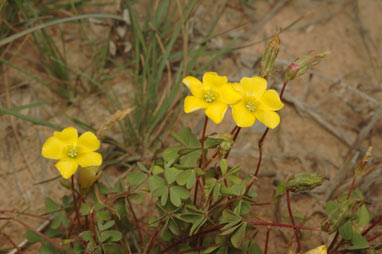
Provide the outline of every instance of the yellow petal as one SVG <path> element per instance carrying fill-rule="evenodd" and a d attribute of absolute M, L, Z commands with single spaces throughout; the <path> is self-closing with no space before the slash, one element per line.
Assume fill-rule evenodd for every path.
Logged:
<path fill-rule="evenodd" d="M 228 83 L 234 88 L 234 90 L 241 93 L 242 91 L 242 87 L 240 83 L 236 82 L 232 83 Z"/>
<path fill-rule="evenodd" d="M 100 140 L 91 132 L 85 132 L 79 137 L 78 142 L 78 151 L 81 155 L 81 153 L 86 153 L 98 150 L 100 147 Z"/>
<path fill-rule="evenodd" d="M 88 167 L 84 168 L 80 167 L 79 172 L 79 184 L 81 188 L 86 189 L 92 186 L 96 180 L 100 177 L 101 173 L 101 171 L 98 171 L 99 167 L 97 166 L 90 166 L 92 167 Z"/>
<path fill-rule="evenodd" d="M 240 80 L 240 83 L 242 87 L 242 90 L 249 95 L 254 96 L 257 98 L 259 98 L 263 95 L 266 90 L 267 86 L 267 81 L 263 78 L 257 76 L 251 78 L 245 77 Z"/>
<path fill-rule="evenodd" d="M 187 88 L 191 91 L 192 95 L 201 98 L 203 95 L 203 85 L 201 81 L 196 78 L 191 76 L 188 76 L 183 79 L 183 82 Z"/>
<path fill-rule="evenodd" d="M 60 132 L 55 131 L 54 134 L 54 136 L 62 141 L 63 143 L 68 144 L 75 146 L 77 145 L 78 138 L 78 134 L 77 130 L 73 127 L 69 127 L 64 129 Z"/>
<path fill-rule="evenodd" d="M 221 122 L 228 107 L 226 104 L 219 102 L 216 101 L 209 104 L 207 109 L 205 110 L 205 114 L 214 122 L 217 124 Z"/>
<path fill-rule="evenodd" d="M 57 138 L 53 136 L 49 138 L 48 138 L 44 144 L 42 148 L 42 154 L 45 158 L 54 159 L 62 159 L 66 157 L 65 150 L 66 152 L 66 145 Z"/>
<path fill-rule="evenodd" d="M 235 122 L 237 126 L 242 127 L 248 127 L 252 126 L 255 122 L 256 119 L 254 113 L 250 112 L 242 103 L 237 103 L 239 104 L 232 105 L 232 115 Z"/>
<path fill-rule="evenodd" d="M 305 253 L 306 254 L 327 254 L 327 249 L 325 245 L 323 245 L 318 247 L 317 247 Z"/>
<path fill-rule="evenodd" d="M 96 152 L 88 152 L 90 153 L 79 154 L 76 159 L 81 167 L 98 166 L 100 166 L 102 163 L 102 155 Z"/>
<path fill-rule="evenodd" d="M 277 92 L 275 90 L 271 89 L 266 91 L 265 92 L 261 98 L 260 97 L 260 102 L 261 102 L 258 107 L 259 110 L 264 111 L 276 111 L 282 109 L 284 105 L 281 101 L 279 96 Z"/>
<path fill-rule="evenodd" d="M 224 85 L 219 89 L 221 97 L 222 102 L 228 104 L 233 104 L 237 103 L 240 99 L 241 98 L 241 94 L 239 92 L 235 91 L 231 84 L 227 84 L 225 85 Z"/>
<path fill-rule="evenodd" d="M 55 164 L 56 167 L 60 172 L 63 178 L 67 179 L 71 177 L 76 171 L 78 167 L 78 162 L 74 159 L 70 158 L 66 158 L 59 161 Z"/>
<path fill-rule="evenodd" d="M 205 109 L 208 107 L 209 103 L 208 103 L 202 99 L 198 98 L 194 96 L 188 96 L 185 98 L 184 105 L 184 110 L 186 113 L 190 113 L 201 109 Z"/>
<path fill-rule="evenodd" d="M 204 88 L 209 89 L 213 88 L 214 89 L 220 88 L 222 85 L 227 84 L 227 77 L 225 76 L 219 76 L 217 73 L 213 72 L 206 72 L 203 76 L 203 84 Z"/>
<path fill-rule="evenodd" d="M 276 112 L 268 111 L 256 111 L 255 114 L 256 118 L 265 125 L 269 128 L 273 129 L 273 128 L 277 127 L 280 122 L 280 118 L 279 116 Z"/>

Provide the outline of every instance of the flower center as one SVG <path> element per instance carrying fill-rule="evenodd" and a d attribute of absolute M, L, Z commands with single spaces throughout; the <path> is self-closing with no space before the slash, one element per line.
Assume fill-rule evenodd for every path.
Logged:
<path fill-rule="evenodd" d="M 216 97 L 214 93 L 215 92 L 209 91 L 207 91 L 204 95 L 204 100 L 209 103 L 213 102 L 214 100 L 215 102 Z"/>
<path fill-rule="evenodd" d="M 78 151 L 77 147 L 75 147 L 71 146 L 68 150 L 68 156 L 71 158 L 76 158 L 78 155 Z"/>
<path fill-rule="evenodd" d="M 255 112 L 256 110 L 256 103 L 253 101 L 247 101 L 246 105 L 245 105 L 247 109 L 251 112 Z"/>

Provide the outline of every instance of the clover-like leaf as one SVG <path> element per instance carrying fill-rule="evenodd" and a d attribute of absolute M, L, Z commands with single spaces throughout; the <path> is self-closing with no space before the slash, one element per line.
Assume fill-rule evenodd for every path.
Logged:
<path fill-rule="evenodd" d="M 180 186 L 186 185 L 187 188 L 190 189 L 193 187 L 196 181 L 195 171 L 193 170 L 187 170 L 183 171 L 178 175 L 176 180 L 178 185 L 182 185 Z"/>
<path fill-rule="evenodd" d="M 230 239 L 232 244 L 235 248 L 240 248 L 243 243 L 245 239 L 246 230 L 247 226 L 247 222 L 243 222 L 240 226 L 232 235 Z"/>
<path fill-rule="evenodd" d="M 354 250 L 365 249 L 369 247 L 370 245 L 366 239 L 360 234 L 356 233 L 354 233 L 352 239 L 351 238 L 352 245 L 347 247 L 348 250 Z"/>
<path fill-rule="evenodd" d="M 338 230 L 341 237 L 345 240 L 351 240 L 353 236 L 353 232 L 352 225 L 350 220 L 347 220 L 344 224 L 340 226 Z"/>
<path fill-rule="evenodd" d="M 197 166 L 197 162 L 198 162 L 202 153 L 201 150 L 196 150 L 192 152 L 187 154 L 181 158 L 181 162 L 184 166 L 193 167 Z"/>
<path fill-rule="evenodd" d="M 180 134 L 173 132 L 171 134 L 175 139 L 175 140 L 186 147 L 193 148 L 198 148 L 200 147 L 200 143 L 193 133 L 192 133 L 190 128 L 186 127 L 188 128 L 181 129 L 183 130 L 179 133 Z"/>
<path fill-rule="evenodd" d="M 173 167 L 169 168 L 165 168 L 165 171 L 164 171 L 166 179 L 168 184 L 171 184 L 175 182 L 177 177 L 180 172 L 179 170 Z"/>
<path fill-rule="evenodd" d="M 129 184 L 137 186 L 144 182 L 147 176 L 147 174 L 140 172 L 132 172 L 126 175 L 126 179 Z"/>
<path fill-rule="evenodd" d="M 165 160 L 167 166 L 171 166 L 180 156 L 181 155 L 177 152 L 182 148 L 176 147 L 171 147 L 164 150 L 162 155 L 164 160 Z"/>
<path fill-rule="evenodd" d="M 155 176 L 150 176 L 149 179 L 148 183 L 150 191 L 152 192 L 156 189 L 163 186 L 167 186 L 166 185 L 165 181 L 161 177 L 154 175 Z"/>

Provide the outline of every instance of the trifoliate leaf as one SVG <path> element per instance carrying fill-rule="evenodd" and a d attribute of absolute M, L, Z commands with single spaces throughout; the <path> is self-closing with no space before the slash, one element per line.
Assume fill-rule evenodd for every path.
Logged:
<path fill-rule="evenodd" d="M 361 234 L 355 233 L 354 232 L 353 236 L 352 240 L 351 238 L 352 246 L 347 247 L 348 250 L 354 250 L 365 249 L 369 247 L 370 245 L 367 240 L 365 240 L 363 236 Z"/>
<path fill-rule="evenodd" d="M 173 147 L 165 149 L 162 155 L 164 160 L 165 160 L 167 166 L 171 166 L 180 156 L 181 155 L 177 152 L 182 148 L 177 147 Z"/>
<path fill-rule="evenodd" d="M 152 192 L 156 189 L 163 186 L 166 186 L 165 182 L 162 177 L 157 176 L 153 175 L 155 176 L 150 176 L 149 179 L 148 183 L 150 191 Z"/>
<path fill-rule="evenodd" d="M 164 171 L 166 179 L 168 184 L 170 184 L 174 183 L 177 177 L 180 172 L 179 170 L 173 167 L 169 168 L 165 168 L 165 171 Z"/>
<path fill-rule="evenodd" d="M 56 212 L 56 211 L 60 210 L 60 206 L 55 202 L 51 199 L 50 198 L 46 198 L 45 201 L 45 206 L 48 213 Z"/>
<path fill-rule="evenodd" d="M 341 237 L 345 240 L 349 240 L 348 241 L 352 239 L 353 235 L 352 225 L 350 219 L 343 224 L 343 225 L 339 227 L 339 233 Z"/>
<path fill-rule="evenodd" d="M 132 172 L 126 175 L 126 179 L 129 184 L 137 186 L 144 182 L 147 176 L 147 174 L 140 172 Z"/>

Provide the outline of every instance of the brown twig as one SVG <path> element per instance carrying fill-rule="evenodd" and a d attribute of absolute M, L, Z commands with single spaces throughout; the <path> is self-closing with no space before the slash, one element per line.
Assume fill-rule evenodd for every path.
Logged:
<path fill-rule="evenodd" d="M 160 220 L 159 224 L 156 229 L 154 234 L 151 238 L 149 242 L 145 251 L 146 254 L 149 254 L 156 238 L 157 238 L 157 236 L 162 226 L 162 224 Z"/>
<path fill-rule="evenodd" d="M 77 215 L 75 215 L 78 225 L 78 226 L 81 230 L 81 226 L 79 214 L 79 207 L 77 202 L 76 193 L 75 195 L 74 180 L 74 174 L 71 178 L 71 189 L 73 198 L 73 202 L 75 213 Z"/>
<path fill-rule="evenodd" d="M 292 224 L 293 225 L 295 225 L 294 217 L 293 217 L 290 201 L 289 192 L 290 191 L 286 190 L 286 195 L 288 211 Z M 293 230 L 295 231 L 296 240 L 297 244 L 297 252 L 300 253 L 301 251 L 301 245 L 300 240 L 298 235 L 298 231 L 297 229 Z"/>
<path fill-rule="evenodd" d="M 269 237 L 271 227 L 268 227 L 266 235 L 266 238 L 264 250 L 264 254 L 267 254 L 268 253 L 268 249 Z"/>
<path fill-rule="evenodd" d="M 5 233 L 2 233 L 2 234 L 11 245 L 16 249 L 19 254 L 23 254 L 22 250 L 21 250 L 17 244 Z"/>
<path fill-rule="evenodd" d="M 142 229 L 140 225 L 139 221 L 129 199 L 128 194 L 128 192 L 125 196 L 127 203 L 132 214 L 137 228 L 138 228 L 139 240 L 140 248 L 142 252 L 143 250 L 143 240 Z"/>

